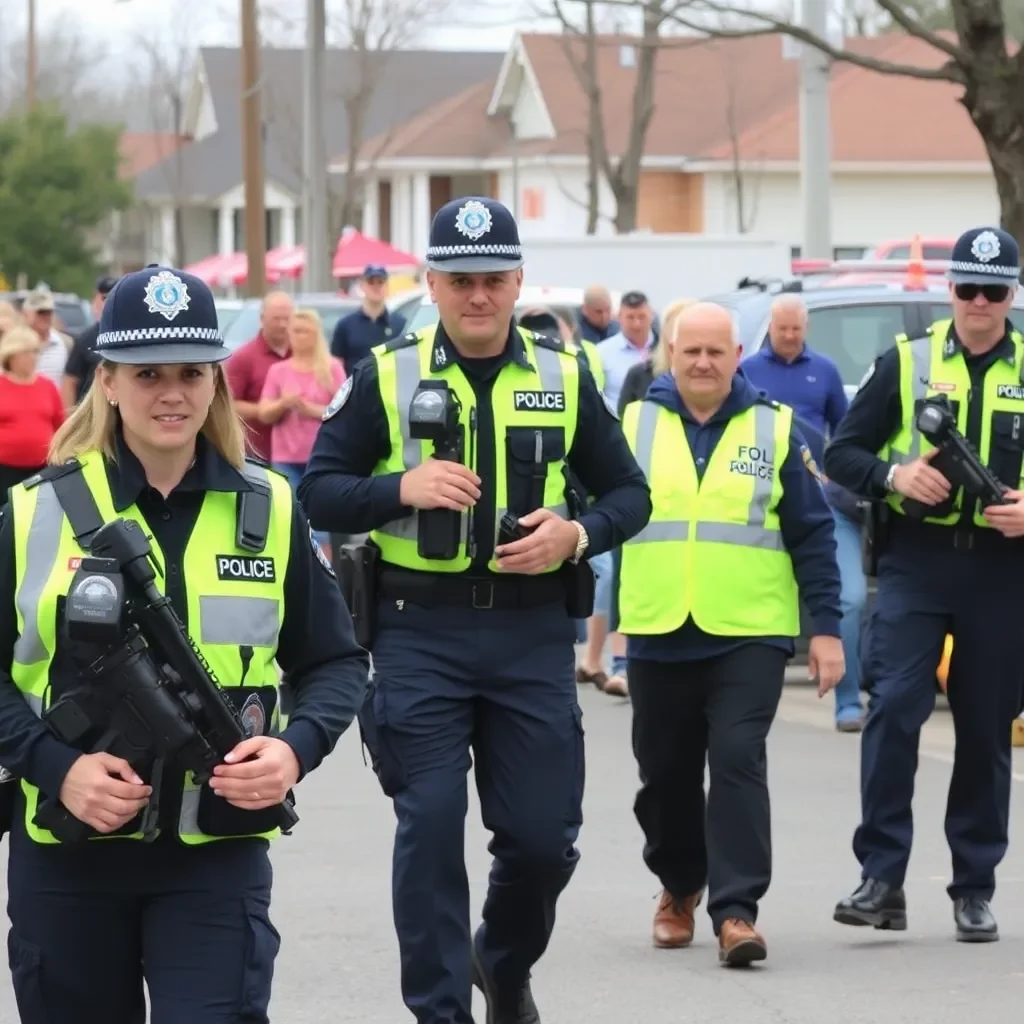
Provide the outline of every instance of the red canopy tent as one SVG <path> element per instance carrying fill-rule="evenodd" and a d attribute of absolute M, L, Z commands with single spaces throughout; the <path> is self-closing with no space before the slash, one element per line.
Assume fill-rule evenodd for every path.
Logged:
<path fill-rule="evenodd" d="M 351 230 L 343 234 L 339 241 L 333 258 L 332 269 L 332 276 L 336 278 L 360 277 L 367 265 L 380 265 L 390 272 L 413 272 L 418 269 L 420 262 L 418 258 L 385 242 L 371 238 L 356 230 Z"/>

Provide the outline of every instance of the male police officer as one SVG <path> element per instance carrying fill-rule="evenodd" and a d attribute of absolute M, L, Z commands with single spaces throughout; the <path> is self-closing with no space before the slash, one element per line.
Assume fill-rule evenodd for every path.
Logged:
<path fill-rule="evenodd" d="M 462 198 L 440 208 L 431 227 L 427 281 L 440 313 L 440 325 L 378 346 L 329 405 L 299 493 L 315 527 L 350 534 L 370 531 L 381 560 L 377 630 L 372 646 L 376 685 L 360 719 L 384 791 L 393 798 L 398 821 L 393 868 L 393 903 L 401 951 L 403 999 L 421 1024 L 471 1024 L 471 980 L 485 992 L 489 1024 L 531 1024 L 539 1019 L 527 979 L 549 942 L 557 898 L 575 869 L 584 775 L 582 721 L 574 687 L 573 619 L 590 611 L 567 607 L 567 581 L 581 576 L 573 561 L 617 546 L 644 528 L 651 511 L 649 488 L 589 370 L 559 341 L 514 327 L 512 315 L 521 288 L 523 260 L 516 223 L 504 205 L 487 198 Z M 481 927 L 471 939 L 463 834 L 471 747 L 484 824 L 492 831 L 494 861 Z M 431 449 L 415 436 L 418 411 L 453 409 L 456 461 L 430 457 Z M 574 473 L 596 502 L 575 520 L 566 519 L 566 473 Z M 506 510 L 530 533 L 523 539 L 495 543 Z M 455 543 L 444 552 L 440 536 L 455 521 Z"/>
<path fill-rule="evenodd" d="M 968 230 L 955 244 L 949 271 L 953 320 L 933 324 L 925 338 L 901 341 L 875 361 L 825 455 L 826 475 L 852 491 L 888 503 L 889 527 L 878 567 L 878 593 L 872 626 L 867 672 L 873 686 L 862 743 L 862 822 L 854 837 L 854 851 L 862 866 L 862 885 L 835 908 L 837 922 L 899 930 L 906 928 L 904 881 L 912 840 L 911 804 L 920 728 L 934 708 L 936 671 L 948 631 L 956 637 L 947 691 L 957 738 L 946 816 L 946 833 L 953 859 L 952 898 L 958 940 L 994 941 L 999 933 L 989 905 L 995 886 L 995 870 L 1007 849 L 1011 767 L 1011 723 L 1020 708 L 1024 666 L 1020 654 L 1019 581 L 1024 570 L 1024 490 L 1021 485 L 1024 432 L 1024 340 L 1006 321 L 1020 275 L 1019 246 L 1009 234 L 994 227 Z M 1008 488 L 1009 504 L 985 506 L 952 485 L 932 463 L 936 451 L 917 428 L 916 416 L 923 399 L 948 398 L 959 429 L 978 449 L 981 458 Z"/>

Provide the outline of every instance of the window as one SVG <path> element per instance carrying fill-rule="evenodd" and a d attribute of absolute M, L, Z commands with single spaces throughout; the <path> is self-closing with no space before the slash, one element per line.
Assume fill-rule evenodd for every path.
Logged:
<path fill-rule="evenodd" d="M 835 260 L 855 260 L 863 258 L 866 250 L 865 246 L 838 246 L 833 248 L 833 256 Z"/>
<path fill-rule="evenodd" d="M 940 320 L 951 319 L 953 314 L 951 305 L 946 304 L 933 304 L 925 309 L 925 322 L 929 324 Z M 1016 329 L 1024 334 L 1024 309 L 1012 308 L 1009 314 L 1009 318 Z"/>
<path fill-rule="evenodd" d="M 939 261 L 950 260 L 952 256 L 952 244 L 938 243 L 940 244 L 923 244 L 922 249 L 922 258 L 927 261 L 935 260 Z M 910 245 L 897 245 L 890 247 L 883 247 L 881 259 L 906 260 L 910 258 Z"/>
<path fill-rule="evenodd" d="M 809 327 L 807 341 L 809 347 L 829 357 L 836 363 L 844 385 L 857 385 L 877 356 L 893 345 L 896 336 L 905 331 L 903 304 L 898 303 L 839 306 L 809 310 Z"/>

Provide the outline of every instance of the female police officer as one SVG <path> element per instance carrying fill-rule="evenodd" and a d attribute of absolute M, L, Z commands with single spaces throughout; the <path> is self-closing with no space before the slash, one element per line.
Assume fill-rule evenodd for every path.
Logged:
<path fill-rule="evenodd" d="M 277 835 L 275 809 L 298 780 L 321 763 L 351 720 L 365 688 L 368 660 L 357 646 L 338 588 L 284 479 L 243 458 L 243 437 L 218 363 L 229 354 L 220 338 L 212 295 L 198 278 L 155 266 L 124 277 L 110 293 L 99 328 L 96 384 L 53 441 L 49 469 L 11 490 L 0 528 L 0 763 L 22 780 L 12 825 L 9 867 L 10 964 L 22 1024 L 134 1024 L 145 1020 L 144 979 L 154 1023 L 266 1022 L 272 973 L 280 939 L 268 916 L 272 880 L 267 841 Z M 70 641 L 62 624 L 65 599 L 83 551 L 90 511 L 96 525 L 122 517 L 143 527 L 161 569 L 156 579 L 249 731 L 203 787 L 168 762 L 160 779 L 143 777 L 126 761 L 107 753 L 82 753 L 59 740 L 39 716 L 81 682 L 82 641 Z M 62 843 L 36 821 L 36 807 L 53 799 L 96 832 L 84 843 Z M 287 727 L 280 731 L 275 659 L 288 674 L 296 700 Z M 158 799 L 157 829 L 140 842 L 140 813 Z"/>

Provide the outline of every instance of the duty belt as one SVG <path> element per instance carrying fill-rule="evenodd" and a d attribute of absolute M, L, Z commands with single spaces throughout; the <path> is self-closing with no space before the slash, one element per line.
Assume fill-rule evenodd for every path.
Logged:
<path fill-rule="evenodd" d="M 548 604 L 565 602 L 567 592 L 560 572 L 535 576 L 510 575 L 506 578 L 495 576 L 472 576 L 419 572 L 384 566 L 381 571 L 377 597 L 390 601 L 400 600 L 427 607 L 461 607 L 482 610 L 511 610 L 537 607 Z"/>

